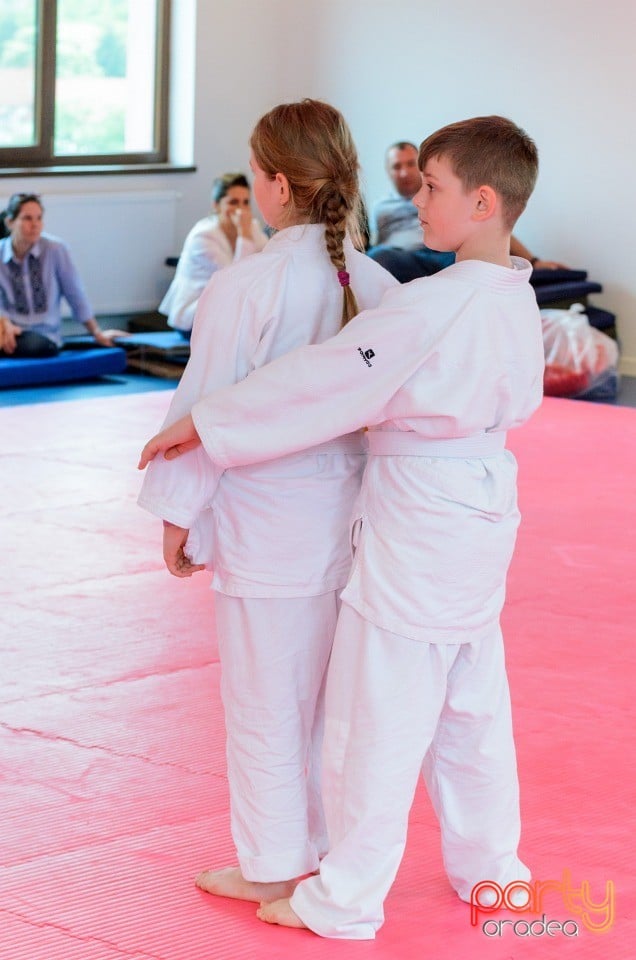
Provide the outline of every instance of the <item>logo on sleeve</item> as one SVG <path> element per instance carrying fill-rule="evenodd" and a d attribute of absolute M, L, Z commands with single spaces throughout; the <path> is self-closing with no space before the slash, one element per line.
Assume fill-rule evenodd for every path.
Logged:
<path fill-rule="evenodd" d="M 364 350 L 359 346 L 358 351 L 364 361 L 368 367 L 372 367 L 373 365 L 370 360 L 376 355 L 372 349 L 368 349 Z"/>

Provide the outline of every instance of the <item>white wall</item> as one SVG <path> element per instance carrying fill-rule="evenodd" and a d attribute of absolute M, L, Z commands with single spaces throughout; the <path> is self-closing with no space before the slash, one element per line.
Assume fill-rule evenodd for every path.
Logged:
<path fill-rule="evenodd" d="M 336 101 L 352 124 L 366 172 L 369 197 L 379 197 L 385 184 L 381 161 L 384 145 L 396 139 L 420 140 L 439 125 L 473 115 L 497 112 L 511 117 L 532 135 L 540 148 L 541 172 L 537 189 L 515 232 L 535 253 L 589 270 L 590 278 L 602 283 L 605 291 L 591 301 L 616 313 L 623 350 L 623 372 L 636 374 L 636 276 L 632 263 L 636 205 L 633 192 L 636 131 L 633 104 L 636 75 L 633 38 L 636 33 L 636 6 L 616 0 L 534 0 L 529 4 L 502 4 L 500 0 L 345 0 L 321 0 L 324 20 L 339 23 L 321 49 L 321 62 L 313 73 L 322 76 L 321 94 Z"/>
<path fill-rule="evenodd" d="M 277 102 L 311 96 L 328 99 L 344 111 L 358 143 L 370 203 L 387 189 L 382 160 L 386 143 L 402 138 L 418 141 L 443 123 L 482 113 L 504 113 L 526 128 L 538 143 L 542 161 L 539 185 L 515 232 L 535 253 L 586 269 L 605 289 L 592 301 L 617 313 L 625 372 L 636 376 L 636 278 L 631 267 L 631 238 L 636 211 L 632 195 L 632 159 L 636 154 L 636 126 L 631 100 L 636 81 L 633 38 L 636 33 L 636 6 L 613 0 L 533 0 L 533 4 L 502 4 L 500 0 L 186 0 L 177 0 L 176 23 L 182 49 L 175 62 L 181 85 L 174 115 L 181 118 L 177 138 L 179 160 L 193 159 L 197 172 L 117 177 L 77 177 L 3 180 L 4 193 L 27 188 L 49 193 L 158 190 L 179 193 L 173 236 L 165 242 L 176 254 L 191 223 L 207 210 L 211 179 L 224 169 L 246 169 L 248 134 L 259 115 Z M 153 290 L 167 284 L 171 276 L 162 263 L 153 263 Z M 112 237 L 113 248 L 120 251 L 122 279 L 128 270 L 124 234 Z M 194 124 L 190 127 L 190 96 L 194 95 Z M 182 48 L 193 42 L 196 56 Z M 92 270 L 85 278 L 90 293 Z"/>

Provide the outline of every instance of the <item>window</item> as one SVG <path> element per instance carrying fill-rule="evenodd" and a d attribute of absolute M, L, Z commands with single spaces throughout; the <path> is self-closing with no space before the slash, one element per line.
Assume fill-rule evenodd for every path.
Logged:
<path fill-rule="evenodd" d="M 0 167 L 20 168 L 143 165 L 167 162 L 169 0 L 1 0 L 0 35 Z"/>

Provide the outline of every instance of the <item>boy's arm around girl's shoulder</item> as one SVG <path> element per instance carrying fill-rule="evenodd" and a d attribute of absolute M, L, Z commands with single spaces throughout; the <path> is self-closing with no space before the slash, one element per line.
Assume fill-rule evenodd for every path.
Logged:
<path fill-rule="evenodd" d="M 429 309 L 428 301 L 410 285 L 388 289 L 377 308 L 364 311 L 347 324 L 338 335 L 320 344 L 302 347 L 255 371 L 241 383 L 207 396 L 194 405 L 192 413 L 196 428 L 208 454 L 217 464 L 227 467 L 263 461 L 301 450 L 367 426 L 373 426 L 391 418 L 394 399 L 402 387 L 432 356 L 449 323 L 447 309 L 445 319 L 440 310 Z"/>

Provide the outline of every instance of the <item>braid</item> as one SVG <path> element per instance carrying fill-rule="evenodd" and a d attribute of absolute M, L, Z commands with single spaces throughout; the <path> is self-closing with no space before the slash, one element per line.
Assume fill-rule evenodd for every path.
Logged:
<path fill-rule="evenodd" d="M 343 244 L 345 236 L 349 211 L 341 193 L 335 191 L 327 201 L 325 207 L 325 241 L 328 254 L 333 265 L 339 273 L 346 270 L 346 263 Z M 359 311 L 355 295 L 349 283 L 343 286 L 343 306 L 341 327 L 344 327 Z"/>
<path fill-rule="evenodd" d="M 325 204 L 325 242 L 330 259 L 336 269 L 345 270 L 345 259 L 343 245 L 346 230 L 347 210 L 345 203 L 341 195 L 334 192 Z"/>
<path fill-rule="evenodd" d="M 358 177 L 359 165 L 354 142 L 342 114 L 331 105 L 316 100 L 306 99 L 296 103 L 278 105 L 259 120 L 250 138 L 250 144 L 259 167 L 272 179 L 281 171 L 288 180 L 291 197 L 284 226 L 303 222 L 324 224 L 326 248 L 343 290 L 342 326 L 359 312 L 346 269 L 344 242 L 348 230 L 356 246 L 360 247 L 360 202 Z"/>

